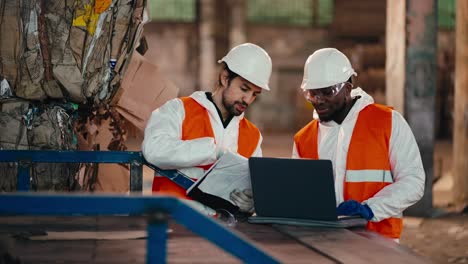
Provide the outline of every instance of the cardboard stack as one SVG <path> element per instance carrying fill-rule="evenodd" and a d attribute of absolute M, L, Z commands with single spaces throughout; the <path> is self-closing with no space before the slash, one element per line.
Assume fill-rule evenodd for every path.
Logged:
<path fill-rule="evenodd" d="M 138 130 L 137 134 L 141 135 L 153 110 L 159 107 L 167 101 L 177 96 L 179 89 L 169 80 L 164 75 L 157 66 L 153 64 L 140 54 L 136 52 L 133 55 L 118 92 L 114 97 L 111 103 L 114 108 L 124 117 L 127 123 L 126 127 L 126 144 L 131 150 L 136 151 L 140 150 L 142 137 L 135 136 L 135 133 L 128 133 L 131 128 Z M 96 191 L 110 192 L 125 192 L 129 191 L 129 172 L 128 167 L 116 164 L 100 164 L 99 166 L 95 188 Z M 107 150 L 112 137 L 110 130 L 110 125 L 108 120 L 104 120 L 97 129 L 99 131 L 96 135 L 95 140 L 95 144 L 99 144 L 102 150 Z"/>
<path fill-rule="evenodd" d="M 178 94 L 179 89 L 169 80 L 161 72 L 157 66 L 151 63 L 144 57 L 138 53 L 134 53 L 120 88 L 111 104 L 115 106 L 118 112 L 126 119 L 142 132 L 153 110 L 154 110 L 170 99 L 175 98 Z"/>

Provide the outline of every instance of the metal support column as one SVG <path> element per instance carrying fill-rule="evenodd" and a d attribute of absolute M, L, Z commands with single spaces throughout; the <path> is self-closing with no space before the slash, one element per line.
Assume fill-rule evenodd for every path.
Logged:
<path fill-rule="evenodd" d="M 143 167 L 142 163 L 136 160 L 135 160 L 130 163 L 130 192 L 142 192 L 143 176 Z"/>
<path fill-rule="evenodd" d="M 166 263 L 167 251 L 167 232 L 169 215 L 163 212 L 155 212 L 157 213 L 150 214 L 148 220 L 148 225 L 147 230 L 148 234 L 147 245 L 147 259 L 146 263 L 151 264 L 162 263 Z"/>
<path fill-rule="evenodd" d="M 31 165 L 32 163 L 28 160 L 21 160 L 16 164 L 18 164 L 17 169 L 18 167 L 17 187 L 17 191 L 29 191 L 30 181 L 30 173 Z"/>

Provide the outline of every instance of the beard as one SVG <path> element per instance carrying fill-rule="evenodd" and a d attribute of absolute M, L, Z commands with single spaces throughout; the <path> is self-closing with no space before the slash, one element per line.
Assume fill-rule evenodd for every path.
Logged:
<path fill-rule="evenodd" d="M 336 108 L 332 111 L 325 115 L 322 115 L 318 114 L 320 121 L 328 122 L 336 119 L 340 114 L 346 110 L 346 103 L 344 100 L 341 105 Z"/>
<path fill-rule="evenodd" d="M 332 120 L 332 118 L 333 120 L 332 115 L 330 115 L 322 116 L 324 115 L 319 115 L 320 122 L 321 121 L 328 122 Z"/>
<path fill-rule="evenodd" d="M 222 99 L 222 103 L 225 109 L 228 111 L 229 115 L 234 116 L 238 116 L 242 114 L 248 106 L 248 105 L 244 103 L 239 101 L 229 102 L 226 97 L 225 90 L 223 93 Z M 235 107 L 238 105 L 245 107 L 245 109 L 241 111 Z"/>

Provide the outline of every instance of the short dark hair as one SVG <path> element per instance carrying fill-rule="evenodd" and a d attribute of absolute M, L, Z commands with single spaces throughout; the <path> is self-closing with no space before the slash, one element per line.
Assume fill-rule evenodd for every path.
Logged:
<path fill-rule="evenodd" d="M 226 70 L 228 74 L 227 78 L 228 82 L 228 86 L 230 84 L 233 79 L 239 76 L 238 74 L 230 70 L 227 64 L 223 61 L 221 64 L 221 68 L 222 66 L 220 73 L 218 77 L 218 86 L 220 87 L 222 86 L 221 77 L 221 72 L 224 70 Z"/>

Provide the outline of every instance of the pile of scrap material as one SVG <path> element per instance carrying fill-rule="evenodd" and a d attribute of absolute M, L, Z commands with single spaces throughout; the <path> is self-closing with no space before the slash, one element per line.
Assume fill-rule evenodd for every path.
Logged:
<path fill-rule="evenodd" d="M 98 109 L 109 104 L 118 90 L 130 59 L 140 41 L 144 22 L 144 11 L 146 0 L 77 0 L 73 1 L 51 0 L 19 0 L 17 1 L 0 1 L 0 149 L 35 149 L 72 150 L 77 149 L 78 143 L 75 132 L 78 120 L 84 120 Z M 77 189 L 77 171 L 79 166 L 60 164 L 37 164 L 32 171 L 32 188 L 46 190 L 70 190 Z M 0 191 L 10 191 L 16 188 L 16 165 L 0 163 Z"/>
<path fill-rule="evenodd" d="M 0 100 L 0 149 L 39 150 L 49 149 L 68 150 L 76 149 L 73 137 L 72 118 L 67 112 L 73 111 L 68 108 L 68 104 L 51 103 L 45 104 L 41 104 L 17 98 L 9 98 Z M 32 178 L 31 184 L 33 189 L 48 190 L 73 190 L 77 188 L 77 184 L 74 176 L 78 168 L 77 164 L 65 164 L 61 163 L 47 164 L 34 164 L 31 172 Z M 0 163 L 0 191 L 10 191 L 16 189 L 16 175 L 17 171 L 16 164 Z"/>
<path fill-rule="evenodd" d="M 0 35 L 0 67 L 2 76 L 8 83 L 11 91 L 3 90 L 3 80 L 2 85 L 3 96 L 11 94 L 24 99 L 31 100 L 60 99 L 81 104 L 91 100 L 98 102 L 110 100 L 119 85 L 120 78 L 123 73 L 136 44 L 138 44 L 143 24 L 144 0 L 78 0 L 72 1 L 50 0 L 22 0 L 20 1 L 2 1 L 0 8 L 1 12 Z"/>

